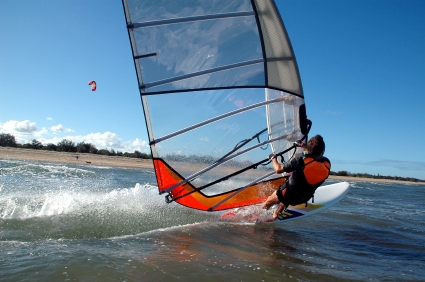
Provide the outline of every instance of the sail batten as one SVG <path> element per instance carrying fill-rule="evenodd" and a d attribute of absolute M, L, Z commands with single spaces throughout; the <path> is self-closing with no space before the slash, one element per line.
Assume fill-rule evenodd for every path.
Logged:
<path fill-rule="evenodd" d="M 155 52 L 155 53 L 144 54 L 140 55 L 134 56 L 134 60 L 136 60 L 149 57 L 156 56 L 159 54 Z"/>
<path fill-rule="evenodd" d="M 140 23 L 132 23 L 127 25 L 128 30 L 129 29 L 134 29 L 146 27 L 157 26 L 171 24 L 183 23 L 199 21 L 216 19 L 231 18 L 239 17 L 254 16 L 254 12 L 241 12 L 237 13 L 219 14 L 214 15 L 210 15 L 191 17 L 181 18 L 169 19 L 165 20 L 148 22 Z"/>

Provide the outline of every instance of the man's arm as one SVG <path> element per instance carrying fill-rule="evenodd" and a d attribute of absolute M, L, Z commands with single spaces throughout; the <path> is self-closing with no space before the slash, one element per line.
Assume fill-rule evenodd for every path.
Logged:
<path fill-rule="evenodd" d="M 276 156 L 273 156 L 271 159 L 273 167 L 273 168 L 277 174 L 283 173 L 284 172 L 284 168 L 283 164 L 280 164 L 277 160 Z"/>

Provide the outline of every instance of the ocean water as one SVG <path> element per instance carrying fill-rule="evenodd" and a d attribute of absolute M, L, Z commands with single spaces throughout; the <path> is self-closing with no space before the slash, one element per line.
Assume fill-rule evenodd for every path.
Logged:
<path fill-rule="evenodd" d="M 425 281 L 425 215 L 422 202 L 425 197 L 425 185 L 410 185 L 353 181 L 348 195 L 340 202 L 326 211 L 307 218 L 288 222 L 277 226 L 221 222 L 219 213 L 210 213 L 187 209 L 175 203 L 166 204 L 163 196 L 158 195 L 153 170 L 82 166 L 0 159 L 0 281 L 216 281 L 220 279 L 230 281 Z"/>

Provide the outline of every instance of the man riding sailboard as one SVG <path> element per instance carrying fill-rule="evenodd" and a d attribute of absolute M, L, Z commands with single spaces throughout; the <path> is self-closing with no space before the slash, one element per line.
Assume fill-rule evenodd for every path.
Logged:
<path fill-rule="evenodd" d="M 307 154 L 297 157 L 286 163 L 282 164 L 277 161 L 276 155 L 272 154 L 268 157 L 272 162 L 273 168 L 277 174 L 286 173 L 292 173 L 288 180 L 283 183 L 276 192 L 271 194 L 263 204 L 262 207 L 268 209 L 275 204 L 280 203 L 280 207 L 274 212 L 273 217 L 274 219 L 290 205 L 294 206 L 300 204 L 307 203 L 314 195 L 315 190 L 328 178 L 331 165 L 329 159 L 323 156 L 325 149 L 325 144 L 322 136 L 316 135 L 309 140 L 306 146 L 302 143 L 297 144 L 307 150 Z"/>
<path fill-rule="evenodd" d="M 254 209 L 269 213 L 259 206 L 269 207 L 280 200 L 285 205 L 299 204 L 279 213 L 274 222 L 310 215 L 327 208 L 341 199 L 348 190 L 348 183 L 339 183 L 319 187 L 329 174 L 330 162 L 323 158 L 324 147 L 317 152 L 308 148 L 309 155 L 301 157 L 302 149 L 293 145 L 296 140 L 306 140 L 309 129 L 304 93 L 295 55 L 277 6 L 273 0 L 199 1 L 174 1 L 122 0 L 137 78 L 159 195 L 164 193 L 167 203 L 177 203 L 188 208 L 211 212 L 222 212 L 236 209 L 250 211 Z M 280 165 L 275 158 L 265 158 L 270 152 L 289 163 Z M 279 173 L 293 171 L 291 178 Z M 314 203 L 308 201 L 314 193 Z"/>

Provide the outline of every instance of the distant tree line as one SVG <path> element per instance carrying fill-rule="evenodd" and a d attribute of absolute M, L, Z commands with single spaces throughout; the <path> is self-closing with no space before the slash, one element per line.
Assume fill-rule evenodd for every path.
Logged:
<path fill-rule="evenodd" d="M 109 156 L 121 156 L 126 157 L 147 159 L 151 159 L 151 154 L 142 153 L 136 150 L 134 153 L 129 153 L 127 152 L 123 153 L 119 151 L 104 149 L 97 149 L 93 144 L 89 143 L 81 142 L 76 144 L 70 140 L 64 139 L 56 144 L 50 143 L 44 145 L 39 141 L 35 139 L 30 140 L 28 143 L 22 144 L 17 143 L 15 136 L 5 133 L 0 133 L 0 146 L 5 147 L 13 147 L 30 149 L 43 150 L 62 152 L 87 153 L 93 154 L 97 154 Z"/>
<path fill-rule="evenodd" d="M 93 144 L 82 142 L 76 144 L 70 140 L 64 139 L 56 144 L 49 143 L 44 145 L 39 141 L 35 139 L 30 140 L 28 143 L 22 144 L 17 144 L 15 136 L 5 133 L 0 133 L 0 146 L 5 147 L 12 147 L 33 149 L 63 152 L 88 153 L 93 154 L 97 154 L 109 156 L 119 156 L 135 158 L 150 159 L 152 158 L 150 154 L 142 153 L 136 150 L 134 153 L 123 152 L 105 149 L 97 149 Z M 425 182 L 424 180 L 408 177 L 392 176 L 374 175 L 366 173 L 350 173 L 346 171 L 341 171 L 335 172 L 331 171 L 329 175 L 377 179 L 384 179 L 417 182 Z M 173 154 L 166 156 L 166 159 L 174 161 L 194 163 L 199 163 L 212 164 L 217 160 L 210 156 L 198 156 L 194 155 L 188 156 Z M 237 166 L 247 166 L 253 164 L 248 161 L 242 163 L 229 161 L 227 164 Z"/>
<path fill-rule="evenodd" d="M 381 179 L 398 180 L 402 181 L 421 182 L 425 182 L 425 180 L 424 180 L 408 177 L 392 176 L 374 175 L 366 173 L 350 173 L 346 171 L 340 171 L 336 172 L 330 171 L 330 175 L 340 176 L 357 177 L 362 178 Z"/>

